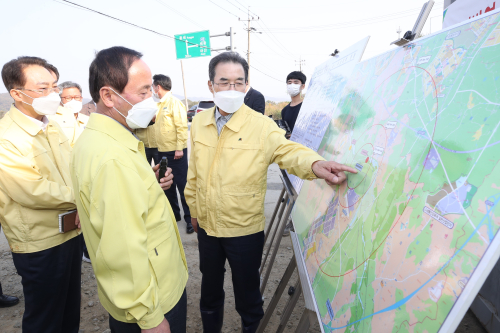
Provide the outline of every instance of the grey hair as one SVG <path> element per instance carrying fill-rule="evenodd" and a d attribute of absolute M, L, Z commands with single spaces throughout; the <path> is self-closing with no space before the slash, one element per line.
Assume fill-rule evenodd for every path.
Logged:
<path fill-rule="evenodd" d="M 215 67 L 220 63 L 226 63 L 231 62 L 237 64 L 241 64 L 244 70 L 245 74 L 245 82 L 249 81 L 248 80 L 248 76 L 249 66 L 246 60 L 237 53 L 235 52 L 224 52 L 211 59 L 209 66 L 209 78 L 213 83 L 215 76 Z"/>
<path fill-rule="evenodd" d="M 59 94 L 62 94 L 63 90 L 69 88 L 77 88 L 82 94 L 82 89 L 80 85 L 74 82 L 70 81 L 66 81 L 58 85 L 58 87 L 60 90 Z"/>

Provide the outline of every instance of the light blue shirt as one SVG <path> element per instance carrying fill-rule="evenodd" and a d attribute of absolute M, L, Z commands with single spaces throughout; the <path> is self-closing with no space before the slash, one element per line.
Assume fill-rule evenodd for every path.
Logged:
<path fill-rule="evenodd" d="M 221 131 L 224 125 L 230 120 L 233 115 L 233 113 L 230 113 L 226 116 L 222 116 L 219 111 L 217 106 L 215 109 L 215 118 L 219 137 L 221 132 Z"/>

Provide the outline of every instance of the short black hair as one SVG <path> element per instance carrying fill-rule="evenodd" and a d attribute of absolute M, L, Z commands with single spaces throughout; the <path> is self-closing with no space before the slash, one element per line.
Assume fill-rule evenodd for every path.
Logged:
<path fill-rule="evenodd" d="M 157 74 L 153 76 L 153 85 L 155 86 L 159 85 L 160 86 L 164 89 L 168 91 L 170 91 L 172 87 L 172 82 L 169 76 L 168 76 L 161 74 Z"/>
<path fill-rule="evenodd" d="M 56 75 L 57 81 L 59 80 L 60 76 L 58 69 L 53 65 L 49 63 L 46 63 L 45 68 L 51 72 L 52 72 Z"/>
<path fill-rule="evenodd" d="M 288 82 L 288 80 L 295 79 L 300 80 L 302 84 L 305 84 L 306 82 L 306 75 L 299 71 L 294 71 L 287 75 L 286 82 Z"/>
<path fill-rule="evenodd" d="M 21 56 L 16 59 L 14 59 L 8 62 L 3 66 L 1 74 L 3 82 L 8 91 L 9 91 L 15 88 L 23 88 L 26 83 L 26 77 L 24 73 L 24 68 L 31 66 L 40 66 L 46 68 L 47 63 L 44 59 L 36 57 L 25 56 Z"/>
<path fill-rule="evenodd" d="M 89 69 L 89 88 L 92 99 L 95 103 L 99 102 L 100 98 L 99 92 L 102 87 L 109 86 L 116 90 L 120 94 L 128 83 L 128 72 L 133 62 L 141 58 L 143 53 L 123 47 L 117 46 L 99 51 L 92 62 Z"/>
<path fill-rule="evenodd" d="M 220 63 L 224 63 L 233 62 L 231 63 L 241 64 L 244 70 L 245 74 L 245 82 L 249 81 L 248 80 L 248 76 L 249 66 L 246 60 L 237 53 L 235 52 L 224 52 L 211 59 L 209 66 L 209 78 L 213 83 L 215 76 L 215 67 Z"/>

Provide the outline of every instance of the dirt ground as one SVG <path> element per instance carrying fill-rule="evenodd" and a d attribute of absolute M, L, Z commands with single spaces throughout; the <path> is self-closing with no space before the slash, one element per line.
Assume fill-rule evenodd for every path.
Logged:
<path fill-rule="evenodd" d="M 0 333 L 16 333 L 21 332 L 21 322 L 24 309 L 24 302 L 20 277 L 16 272 L 8 246 L 3 234 L 0 234 L 0 280 L 5 294 L 18 296 L 22 301 L 17 305 L 10 308 L 0 308 Z M 186 254 L 189 270 L 189 278 L 187 286 L 188 299 L 187 332 L 202 332 L 201 318 L 199 312 L 199 300 L 201 281 L 196 234 L 188 235 L 185 231 L 185 225 L 183 221 L 178 223 Z M 86 333 L 93 332 L 110 332 L 108 328 L 108 314 L 101 305 L 98 298 L 95 278 L 91 264 L 83 263 L 82 268 L 82 292 L 80 332 Z M 266 308 L 292 256 L 290 237 L 284 237 L 282 242 L 269 279 L 264 295 L 265 302 L 264 307 Z M 225 281 L 226 301 L 224 323 L 222 332 L 226 333 L 240 331 L 240 317 L 235 310 L 230 270 L 228 266 Z M 281 184 L 278 167 L 271 167 L 269 171 L 268 184 L 268 191 L 265 204 L 267 221 L 269 221 L 281 189 Z M 465 333 L 486 333 L 474 315 L 468 311 L 456 332 Z M 294 332 L 305 306 L 304 300 L 301 296 L 293 313 L 283 332 Z M 280 316 L 289 297 L 285 292 L 265 332 L 275 332 L 279 326 Z M 318 323 L 308 330 L 315 333 L 321 332 Z M 298 278 L 296 271 L 289 282 L 290 286 L 294 285 Z"/>

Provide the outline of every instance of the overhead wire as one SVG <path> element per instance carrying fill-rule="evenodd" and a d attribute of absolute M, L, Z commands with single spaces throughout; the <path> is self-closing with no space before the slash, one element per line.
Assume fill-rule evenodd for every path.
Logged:
<path fill-rule="evenodd" d="M 165 3 L 161 0 L 155 0 L 155 1 L 164 6 L 168 8 L 174 12 L 185 18 L 187 20 L 201 28 L 204 29 L 204 27 L 199 24 L 182 13 L 174 8 L 173 8 Z"/>
<path fill-rule="evenodd" d="M 326 25 L 310 26 L 299 27 L 283 28 L 271 28 L 267 27 L 267 32 L 282 33 L 312 32 L 319 31 L 332 30 L 342 28 L 354 27 L 359 26 L 383 22 L 394 19 L 416 15 L 420 11 L 419 7 L 407 10 L 364 19 L 360 20 L 350 21 Z M 434 7 L 433 10 L 440 8 L 438 7 Z"/>
<path fill-rule="evenodd" d="M 226 1 L 235 7 L 239 10 L 246 14 L 247 14 L 247 12 L 241 9 L 237 6 L 228 0 L 226 0 Z"/>
<path fill-rule="evenodd" d="M 278 79 L 260 70 L 252 65 L 250 65 L 250 67 L 267 76 L 271 78 L 280 82 L 283 82 L 283 80 Z"/>
<path fill-rule="evenodd" d="M 239 19 L 239 16 L 238 16 L 224 8 L 219 5 L 211 0 L 208 1 L 212 3 L 223 10 L 236 17 Z"/>
<path fill-rule="evenodd" d="M 188 44 L 197 45 L 197 44 L 185 40 L 181 40 L 170 35 L 164 34 L 148 28 L 143 27 L 138 25 L 118 18 L 99 11 L 89 8 L 73 2 L 66 0 L 52 0 L 58 3 L 64 2 L 62 4 L 66 3 L 75 6 L 79 9 L 85 10 L 93 13 L 98 14 L 117 21 L 121 23 L 153 33 L 163 37 L 169 38 L 175 40 L 177 40 L 188 43 Z M 207 47 L 210 51 L 216 51 L 212 49 Z"/>

